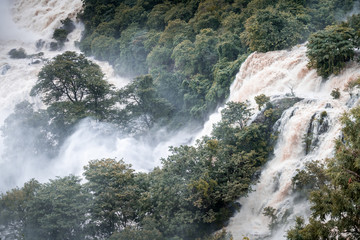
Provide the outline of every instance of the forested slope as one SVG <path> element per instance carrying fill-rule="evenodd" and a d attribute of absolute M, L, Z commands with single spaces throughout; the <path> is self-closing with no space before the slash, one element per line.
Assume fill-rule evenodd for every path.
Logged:
<path fill-rule="evenodd" d="M 126 134 L 142 136 L 157 128 L 179 129 L 191 121 L 203 122 L 217 106 L 224 103 L 229 94 L 229 88 L 241 64 L 250 53 L 287 49 L 308 40 L 309 68 L 315 68 L 324 81 L 332 74 L 339 74 L 347 62 L 356 59 L 355 48 L 359 47 L 359 14 L 344 22 L 340 21 L 353 6 L 354 1 L 326 0 L 322 1 L 300 0 L 264 0 L 146 1 L 84 0 L 84 9 L 78 16 L 85 25 L 84 35 L 78 45 L 85 55 L 69 52 L 58 55 L 47 63 L 39 73 L 37 83 L 31 91 L 31 96 L 39 96 L 47 108 L 36 111 L 27 101 L 17 105 L 14 113 L 6 119 L 2 131 L 10 145 L 15 143 L 10 134 L 16 126 L 13 119 L 25 119 L 21 124 L 38 128 L 32 152 L 55 156 L 58 148 L 80 120 L 88 117 L 115 125 Z M 222 112 L 222 120 L 215 125 L 211 134 L 198 140 L 195 145 L 171 148 L 171 155 L 162 160 L 162 165 L 147 173 L 136 172 L 125 160 L 111 159 L 91 160 L 84 168 L 85 183 L 77 176 L 58 177 L 43 184 L 32 178 L 25 185 L 0 194 L 0 232 L 10 239 L 174 239 L 231 239 L 230 235 L 221 230 L 238 207 L 236 200 L 247 195 L 273 150 L 277 133 L 273 131 L 273 126 L 285 110 L 302 100 L 292 95 L 275 102 L 265 95 L 260 95 L 255 98 L 259 108 L 258 115 L 253 119 L 254 110 L 247 103 L 228 102 Z M 359 160 L 350 156 L 358 153 L 357 133 L 350 129 L 358 126 L 358 109 L 350 114 L 344 116 L 344 141 L 337 141 L 335 158 L 329 161 L 328 170 L 315 172 L 321 183 L 310 181 L 318 189 L 310 195 L 316 211 L 307 226 L 301 220 L 288 234 L 288 239 L 310 239 L 326 237 L 336 226 L 338 218 L 353 218 L 338 225 L 339 232 L 357 237 L 358 202 L 352 202 L 351 198 L 358 199 Z M 87 59 L 85 54 L 111 63 L 119 75 L 130 77 L 134 80 L 121 90 L 106 82 L 98 65 Z M 325 193 L 328 198 L 335 196 L 355 206 L 351 214 L 339 208 L 340 213 L 319 203 Z M 305 190 L 311 171 L 300 172 L 294 180 L 294 189 Z M 66 19 L 62 27 L 54 32 L 54 39 L 59 43 L 66 41 Z M 349 175 L 339 178 L 334 166 L 338 166 Z M 332 193 L 339 186 L 345 188 L 344 192 Z M 332 222 L 323 223 L 330 214 Z M 357 79 L 350 88 L 360 85 Z M 321 231 L 311 235 L 314 227 Z M 272 208 L 266 214 L 271 216 Z"/>

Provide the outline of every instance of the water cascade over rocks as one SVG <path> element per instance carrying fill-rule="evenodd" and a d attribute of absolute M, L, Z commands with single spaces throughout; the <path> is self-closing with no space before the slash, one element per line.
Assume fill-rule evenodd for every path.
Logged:
<path fill-rule="evenodd" d="M 296 169 L 301 169 L 307 161 L 324 159 L 333 155 L 334 139 L 339 137 L 341 126 L 338 119 L 341 114 L 357 104 L 359 93 L 355 90 L 350 94 L 344 90 L 348 83 L 360 77 L 360 68 L 356 62 L 349 63 L 340 75 L 324 80 L 316 75 L 316 71 L 307 69 L 306 46 L 300 45 L 291 50 L 251 54 L 243 64 L 232 85 L 229 101 L 247 101 L 256 109 L 254 97 L 261 94 L 269 96 L 274 100 L 294 95 L 302 99 L 292 107 L 286 110 L 274 127 L 274 132 L 279 132 L 273 155 L 262 171 L 259 180 L 253 187 L 253 191 L 246 197 L 239 199 L 241 207 L 229 221 L 227 229 L 237 240 L 247 236 L 251 239 L 284 239 L 285 232 L 294 222 L 295 216 L 309 216 L 309 204 L 292 191 L 291 179 L 296 173 Z M 40 100 L 29 96 L 30 90 L 36 81 L 38 73 L 47 60 L 67 50 L 78 51 L 73 43 L 81 38 L 82 24 L 76 22 L 76 13 L 81 10 L 81 0 L 14 0 L 11 4 L 7 0 L 1 3 L 0 16 L 0 126 L 4 125 L 4 121 L 14 110 L 15 105 L 26 99 L 35 105 L 37 110 L 44 107 Z M 23 184 L 32 177 L 44 182 L 50 178 L 72 174 L 80 175 L 85 164 L 92 159 L 111 157 L 123 158 L 137 170 L 150 170 L 155 166 L 160 165 L 160 156 L 166 156 L 168 146 L 188 143 L 194 133 L 182 132 L 151 145 L 141 139 L 119 136 L 110 125 L 86 119 L 77 126 L 77 130 L 61 146 L 59 155 L 52 159 L 13 159 L 5 154 L 4 138 L 0 136 L 0 192 Z M 76 29 L 68 36 L 69 40 L 61 51 L 49 51 L 53 30 L 60 26 L 60 21 L 68 17 L 75 22 Z M 115 76 L 112 68 L 107 63 L 97 62 L 105 73 L 108 81 L 119 87 L 124 86 L 129 80 Z M 27 54 L 45 53 L 41 58 L 11 59 L 7 53 L 12 49 L 22 47 Z M 274 207 L 277 218 L 273 229 L 269 229 L 270 219 L 262 214 L 265 207 Z M 220 113 L 214 113 L 198 137 L 210 133 L 212 124 L 220 120 Z M 329 95 L 334 88 L 340 88 L 341 99 L 334 99 Z M 168 133 L 159 131 L 158 136 L 164 136 Z"/>
<path fill-rule="evenodd" d="M 239 199 L 241 208 L 230 220 L 227 229 L 237 239 L 248 237 L 252 239 L 286 239 L 286 230 L 293 225 L 296 216 L 308 217 L 310 213 L 309 203 L 292 191 L 291 179 L 296 173 L 296 169 L 302 169 L 307 161 L 316 160 L 322 160 L 333 156 L 334 146 L 334 139 L 340 136 L 341 125 L 339 119 L 342 113 L 357 104 L 359 94 L 356 90 L 350 93 L 344 91 L 348 83 L 360 77 L 360 72 L 357 62 L 349 63 L 344 71 L 339 76 L 331 76 L 327 81 L 317 76 L 316 71 L 307 69 L 306 47 L 298 46 L 289 51 L 279 51 L 264 53 L 253 53 L 243 64 L 231 88 L 230 101 L 242 101 L 249 100 L 255 109 L 254 97 L 260 94 L 264 94 L 274 99 L 295 95 L 303 99 L 292 107 L 285 111 L 274 127 L 274 132 L 279 133 L 273 154 L 263 169 L 259 180 L 253 187 L 253 191 L 246 197 Z M 276 219 L 272 222 L 270 218 L 263 215 L 264 208 L 271 207 L 275 210 Z M 340 99 L 334 99 L 330 94 L 334 88 L 339 88 L 341 93 Z M 269 224 L 273 224 L 270 230 Z"/>

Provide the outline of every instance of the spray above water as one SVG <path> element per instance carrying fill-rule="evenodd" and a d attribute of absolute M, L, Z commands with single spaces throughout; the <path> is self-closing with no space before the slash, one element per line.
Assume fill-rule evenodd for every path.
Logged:
<path fill-rule="evenodd" d="M 254 109 L 256 109 L 254 97 L 263 94 L 275 99 L 294 95 L 303 99 L 285 112 L 273 130 L 279 132 L 274 154 L 263 170 L 258 183 L 253 187 L 254 191 L 248 197 L 240 199 L 241 209 L 230 221 L 227 230 L 231 232 L 235 239 L 241 239 L 245 236 L 255 239 L 283 239 L 286 229 L 293 224 L 295 216 L 300 215 L 306 216 L 310 212 L 307 201 L 297 201 L 292 191 L 291 180 L 297 169 L 301 169 L 307 161 L 327 158 L 333 155 L 334 140 L 339 134 L 341 127 L 338 119 L 339 115 L 357 102 L 356 93 L 352 99 L 343 89 L 346 85 L 360 76 L 358 64 L 352 61 L 339 76 L 333 76 L 326 81 L 317 76 L 316 71 L 307 69 L 306 47 L 298 46 L 290 51 L 281 51 L 251 54 L 243 64 L 232 86 L 229 101 L 242 102 L 248 100 Z M 66 139 L 58 154 L 50 159 L 25 152 L 17 158 L 5 154 L 4 138 L 0 137 L 0 192 L 21 185 L 32 177 L 44 181 L 55 176 L 63 176 L 72 173 L 80 176 L 83 167 L 90 160 L 100 158 L 124 158 L 125 162 L 133 164 L 134 168 L 140 171 L 147 171 L 160 164 L 160 157 L 166 156 L 169 145 L 187 144 L 194 133 L 180 133 L 171 137 L 163 130 L 152 136 L 156 141 L 126 137 L 115 131 L 111 124 L 101 123 L 89 119 L 85 119 L 78 124 L 74 133 Z M 10 49 L 22 47 L 29 54 L 39 52 L 34 43 L 40 38 L 49 44 L 54 29 L 60 26 L 60 21 L 68 17 L 75 21 L 76 14 L 81 8 L 81 1 L 16 0 L 10 8 L 7 1 L 2 3 L 1 11 L 2 29 L 12 29 L 8 32 L 1 30 L 0 45 L 0 125 L 4 124 L 5 119 L 13 112 L 16 104 L 24 100 L 32 102 L 37 110 L 44 107 L 39 99 L 28 96 L 37 79 L 37 75 L 44 63 L 32 64 L 31 59 L 10 59 L 7 53 Z M 102 68 L 110 82 L 118 87 L 124 86 L 129 80 L 117 77 L 107 63 L 98 62 Z M 79 40 L 83 29 L 81 24 L 77 22 L 75 31 L 69 35 L 69 41 L 64 45 L 64 50 L 75 50 L 74 41 Z M 278 220 L 278 226 L 272 231 L 266 227 L 271 221 L 262 214 L 266 207 L 273 207 Z M 212 116 L 200 136 L 211 133 L 211 125 L 220 119 L 220 113 Z M 44 58 L 50 59 L 62 52 L 56 51 L 49 51 L 46 43 L 43 48 Z M 341 99 L 333 100 L 329 93 L 335 88 L 341 89 Z M 310 145 L 303 141 L 305 137 L 311 137 Z M 11 9 L 12 15 L 5 9 Z"/>
<path fill-rule="evenodd" d="M 160 129 L 151 139 L 127 137 L 116 131 L 116 127 L 110 124 L 102 123 L 89 119 L 85 119 L 78 124 L 74 133 L 65 140 L 57 155 L 50 158 L 40 152 L 27 151 L 20 143 L 26 140 L 30 145 L 39 129 L 25 129 L 22 119 L 13 119 L 12 125 L 19 127 L 11 133 L 10 139 L 16 139 L 10 143 L 4 141 L 4 136 L 0 136 L 0 193 L 20 185 L 34 177 L 43 183 L 50 178 L 72 174 L 81 175 L 84 166 L 89 160 L 105 158 L 113 158 L 122 159 L 126 162 L 132 164 L 134 169 L 141 171 L 149 171 L 160 164 L 160 158 L 168 156 L 168 147 L 172 145 L 176 146 L 188 143 L 192 136 L 190 132 L 184 132 L 176 134 L 172 134 Z M 1 28 L 12 31 L 1 31 L 0 44 L 0 126 L 4 126 L 5 119 L 13 113 L 16 105 L 25 100 L 33 104 L 36 111 L 45 107 L 39 98 L 29 96 L 30 91 L 37 81 L 37 75 L 45 62 L 34 64 L 32 58 L 12 59 L 7 53 L 12 49 L 23 48 L 28 55 L 34 54 L 40 51 L 44 53 L 43 59 L 50 59 L 66 50 L 80 52 L 73 43 L 80 40 L 83 29 L 82 23 L 76 23 L 76 13 L 81 10 L 82 0 L 56 0 L 52 1 L 42 0 L 16 0 L 11 5 L 6 1 L 1 2 Z M 61 51 L 49 51 L 49 44 L 53 41 L 52 36 L 54 29 L 62 26 L 60 21 L 69 18 L 75 23 L 76 29 L 68 35 L 68 40 Z M 99 64 L 107 80 L 117 88 L 125 86 L 131 80 L 117 76 L 109 63 L 91 60 Z M 39 49 L 35 43 L 41 38 L 44 43 L 43 47 Z M 9 150 L 9 145 L 17 147 Z"/>

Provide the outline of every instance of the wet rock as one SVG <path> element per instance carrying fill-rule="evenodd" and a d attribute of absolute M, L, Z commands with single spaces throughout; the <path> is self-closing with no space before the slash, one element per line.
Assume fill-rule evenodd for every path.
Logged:
<path fill-rule="evenodd" d="M 38 51 L 42 49 L 44 47 L 45 43 L 45 41 L 41 39 L 39 39 L 36 43 L 36 47 Z"/>
<path fill-rule="evenodd" d="M 27 57 L 27 55 L 24 49 L 22 48 L 17 49 L 13 48 L 15 49 L 11 49 L 8 54 L 10 55 L 10 58 L 19 59 L 23 59 Z"/>
<path fill-rule="evenodd" d="M 333 108 L 331 104 L 330 103 L 326 103 L 325 108 Z"/>
<path fill-rule="evenodd" d="M 59 50 L 59 44 L 56 42 L 51 42 L 50 45 L 50 51 L 55 51 Z"/>
<path fill-rule="evenodd" d="M 1 75 L 5 75 L 7 72 L 11 67 L 9 64 L 5 64 L 1 66 L 0 69 Z"/>
<path fill-rule="evenodd" d="M 41 59 L 32 59 L 31 64 L 39 64 L 43 61 Z"/>
<path fill-rule="evenodd" d="M 266 108 L 257 115 L 254 121 L 254 123 L 264 123 L 269 120 L 266 116 L 266 114 L 267 110 L 272 109 L 273 109 L 272 116 L 272 120 L 279 119 L 284 111 L 289 108 L 293 106 L 296 103 L 302 100 L 303 100 L 303 98 L 293 97 L 284 97 L 286 98 L 277 99 L 268 103 L 267 102 Z"/>

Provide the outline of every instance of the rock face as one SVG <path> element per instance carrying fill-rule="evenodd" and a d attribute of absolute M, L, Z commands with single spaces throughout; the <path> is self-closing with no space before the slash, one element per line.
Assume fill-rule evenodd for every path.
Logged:
<path fill-rule="evenodd" d="M 59 50 L 59 46 L 57 42 L 50 42 L 50 51 L 55 51 Z"/>
<path fill-rule="evenodd" d="M 272 119 L 279 119 L 284 111 L 289 108 L 293 106 L 296 103 L 302 100 L 303 100 L 303 98 L 295 97 L 283 97 L 285 98 L 276 99 L 267 103 L 265 108 L 256 116 L 253 122 L 256 123 L 265 123 L 269 120 L 266 115 L 268 110 L 272 109 Z"/>
<path fill-rule="evenodd" d="M 36 43 L 36 47 L 38 51 L 42 49 L 44 47 L 45 43 L 45 41 L 41 39 L 39 39 Z"/>
<path fill-rule="evenodd" d="M 7 72 L 11 67 L 9 64 L 5 64 L 0 67 L 0 71 L 1 75 L 5 75 Z"/>

